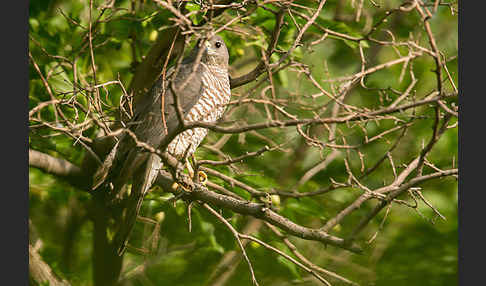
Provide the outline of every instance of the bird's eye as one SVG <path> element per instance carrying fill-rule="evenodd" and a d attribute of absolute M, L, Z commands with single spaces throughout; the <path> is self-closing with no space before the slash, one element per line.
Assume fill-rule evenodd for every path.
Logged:
<path fill-rule="evenodd" d="M 216 42 L 215 44 L 216 48 L 220 48 L 222 45 L 222 43 L 220 42 Z"/>

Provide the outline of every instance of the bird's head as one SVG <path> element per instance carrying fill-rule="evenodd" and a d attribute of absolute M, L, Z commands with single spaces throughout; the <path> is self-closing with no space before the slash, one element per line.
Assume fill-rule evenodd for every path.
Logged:
<path fill-rule="evenodd" d="M 220 68 L 227 69 L 228 67 L 229 55 L 228 50 L 222 38 L 216 35 L 206 41 L 203 46 L 204 50 L 203 57 L 203 62 L 209 65 L 216 66 Z"/>

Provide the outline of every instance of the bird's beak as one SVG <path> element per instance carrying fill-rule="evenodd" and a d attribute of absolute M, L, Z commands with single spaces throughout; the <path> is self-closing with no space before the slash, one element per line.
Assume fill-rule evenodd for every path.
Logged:
<path fill-rule="evenodd" d="M 217 53 L 217 51 L 212 47 L 210 42 L 208 41 L 205 42 L 206 50 L 207 54 L 210 55 L 216 55 Z"/>

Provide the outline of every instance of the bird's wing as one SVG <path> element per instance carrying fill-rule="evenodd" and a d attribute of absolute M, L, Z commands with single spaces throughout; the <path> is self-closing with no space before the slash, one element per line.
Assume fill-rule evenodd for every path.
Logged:
<path fill-rule="evenodd" d="M 135 223 L 143 201 L 144 195 L 153 184 L 162 165 L 161 162 L 160 157 L 154 154 L 150 154 L 144 164 L 145 164 L 144 168 L 140 168 L 139 172 L 135 173 L 130 196 L 127 201 L 126 206 L 122 220 L 118 223 L 119 229 L 116 233 L 113 241 L 119 255 L 122 255 L 125 250 L 127 242 Z"/>
<path fill-rule="evenodd" d="M 127 203 L 122 221 L 119 230 L 115 236 L 114 241 L 116 247 L 119 255 L 122 255 L 126 247 L 127 241 L 134 225 L 142 204 L 144 196 L 151 187 L 157 176 L 162 166 L 160 157 L 154 154 L 132 148 L 129 152 L 128 157 L 123 164 L 119 177 L 121 181 L 116 183 L 115 186 L 121 186 L 126 179 L 134 172 L 132 187 Z M 140 122 L 135 131 L 139 140 L 143 141 L 153 146 L 158 146 L 165 136 L 165 128 L 162 118 L 161 79 L 154 87 L 154 91 L 151 96 L 156 96 L 152 100 L 156 103 L 148 106 L 146 110 L 140 113 Z M 203 92 L 202 87 L 202 71 L 198 71 L 191 76 L 192 67 L 182 64 L 180 74 L 176 77 L 175 84 L 176 88 L 182 84 L 191 75 L 190 83 L 178 94 L 183 112 L 187 114 L 197 101 Z M 164 111 L 167 129 L 169 133 L 176 128 L 178 124 L 178 120 L 173 103 L 174 100 L 172 91 L 168 88 L 164 97 Z M 137 168 L 139 164 L 142 168 Z"/>
<path fill-rule="evenodd" d="M 140 100 L 138 106 L 136 107 L 134 116 L 128 125 L 140 142 L 144 142 L 155 148 L 159 146 L 165 135 L 176 129 L 179 123 L 174 105 L 174 99 L 172 91 L 166 81 L 165 93 L 162 98 L 162 75 L 152 87 L 150 91 Z M 129 135 L 125 134 L 113 148 L 102 164 L 94 174 L 92 188 L 93 190 L 99 187 L 109 178 L 118 182 L 114 185 L 121 187 L 137 167 L 138 167 L 147 159 L 148 153 L 144 152 L 142 148 L 137 148 L 136 143 Z M 203 93 L 202 76 L 203 67 L 200 63 L 193 73 L 193 61 L 184 60 L 174 81 L 174 85 L 177 89 L 190 77 L 189 81 L 185 88 L 179 91 L 177 95 L 184 115 L 194 106 Z M 169 78 L 174 71 L 173 67 L 167 71 L 167 78 Z M 164 102 L 164 118 L 162 118 L 162 99 Z"/>

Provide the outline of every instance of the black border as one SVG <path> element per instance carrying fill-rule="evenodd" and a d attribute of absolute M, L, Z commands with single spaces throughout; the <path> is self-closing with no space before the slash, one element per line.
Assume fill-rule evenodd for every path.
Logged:
<path fill-rule="evenodd" d="M 3 263 L 1 280 L 3 285 L 28 285 L 28 200 L 28 13 L 29 1 L 9 1 L 3 3 L 1 22 L 1 37 L 2 57 L 0 69 L 2 73 L 1 98 L 0 110 L 2 126 L 2 134 L 1 138 L 3 155 L 1 159 L 2 171 L 1 185 L 2 198 L 0 210 L 0 217 L 2 218 L 1 235 Z"/>
<path fill-rule="evenodd" d="M 484 118 L 486 104 L 484 104 L 485 93 L 484 83 L 486 82 L 484 61 L 485 45 L 483 40 L 485 27 L 484 23 L 485 17 L 484 1 L 469 1 L 459 1 L 459 75 L 459 166 L 459 253 L 458 257 L 459 285 L 484 285 L 485 249 L 486 236 L 483 231 L 485 227 L 485 183 L 481 182 L 485 175 L 484 160 L 486 156 L 482 156 L 485 147 L 483 135 L 486 122 Z M 477 4 L 483 4 L 481 8 Z"/>
<path fill-rule="evenodd" d="M 2 282 L 12 285 L 28 285 L 28 103 L 28 13 L 29 1 L 6 1 L 3 6 L 2 29 L 2 88 L 2 109 L 3 137 L 2 177 L 3 196 L 0 214 L 5 223 L 2 227 L 2 247 L 7 253 L 3 260 L 6 264 L 2 269 Z M 459 285 L 480 285 L 484 283 L 483 273 L 486 236 L 483 234 L 486 202 L 484 184 L 480 180 L 485 174 L 483 155 L 485 146 L 483 137 L 486 121 L 483 117 L 485 104 L 478 102 L 486 97 L 484 84 L 486 75 L 484 61 L 485 9 L 481 9 L 477 4 L 485 6 L 483 1 L 458 0 L 459 4 L 459 127 L 459 279 Z M 476 157 L 477 165 L 471 159 Z M 464 8 L 469 3 L 469 9 Z"/>

